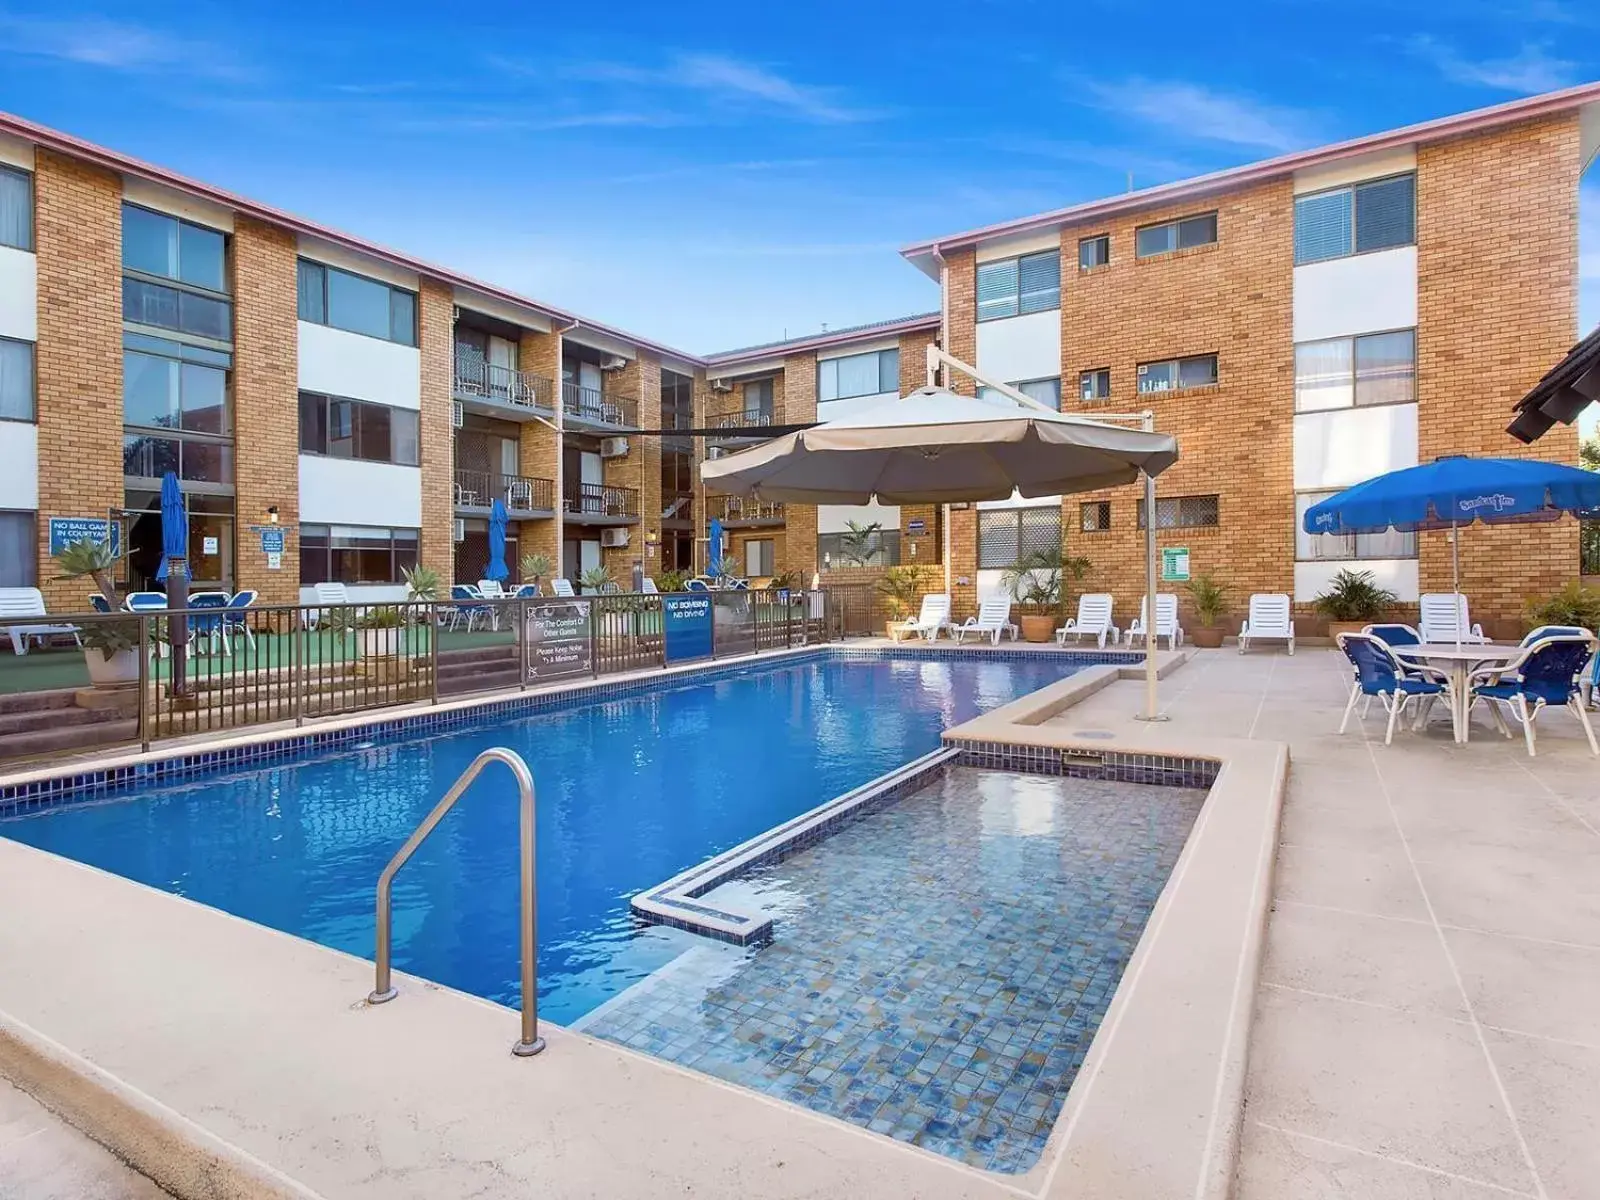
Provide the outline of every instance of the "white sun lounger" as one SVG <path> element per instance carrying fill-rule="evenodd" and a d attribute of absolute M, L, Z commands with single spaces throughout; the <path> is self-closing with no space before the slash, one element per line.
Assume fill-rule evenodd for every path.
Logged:
<path fill-rule="evenodd" d="M 48 616 L 44 599 L 40 590 L 35 587 L 0 588 L 0 618 L 10 619 L 38 617 L 43 618 Z M 27 655 L 30 639 L 40 639 L 57 635 L 70 635 L 81 645 L 78 627 L 70 624 L 41 622 L 37 624 L 10 625 L 7 629 L 15 655 Z"/>
<path fill-rule="evenodd" d="M 1018 635 L 1017 626 L 1010 621 L 1011 598 L 1002 596 L 981 600 L 977 617 L 970 617 L 961 625 L 951 627 L 954 639 L 959 643 L 963 641 L 966 634 L 989 637 L 993 645 L 999 645 L 1001 632 L 1009 632 L 1014 641 Z"/>
<path fill-rule="evenodd" d="M 1155 632 L 1158 644 L 1161 637 L 1167 638 L 1169 651 L 1183 644 L 1184 632 L 1178 623 L 1176 594 L 1162 593 L 1157 595 L 1157 617 Z M 1146 610 L 1147 599 L 1141 601 L 1140 617 L 1130 625 L 1126 635 L 1127 645 L 1132 646 L 1137 638 L 1144 637 L 1147 629 Z"/>
<path fill-rule="evenodd" d="M 1238 638 L 1239 653 L 1245 653 L 1254 640 L 1286 640 L 1289 655 L 1293 656 L 1295 648 L 1295 636 L 1290 596 L 1283 594 L 1253 594 L 1250 599 L 1248 616 L 1242 625 Z"/>
<path fill-rule="evenodd" d="M 1109 637 L 1114 646 L 1121 633 L 1113 623 L 1113 596 L 1107 593 L 1091 593 L 1080 596 L 1077 616 L 1068 620 L 1065 625 L 1055 631 L 1057 643 L 1064 646 L 1069 635 L 1079 640 L 1086 635 L 1096 637 L 1099 648 L 1103 649 Z"/>
<path fill-rule="evenodd" d="M 949 594 L 931 593 L 923 597 L 919 614 L 915 619 L 902 622 L 891 629 L 893 640 L 897 642 L 908 636 L 918 635 L 928 641 L 936 640 L 940 631 L 949 624 L 951 600 Z"/>
<path fill-rule="evenodd" d="M 1461 593 L 1422 594 L 1419 599 L 1420 615 L 1419 627 L 1423 643 L 1445 644 L 1458 642 L 1480 644 L 1486 643 L 1489 639 L 1484 636 L 1481 625 L 1470 623 L 1467 598 Z"/>

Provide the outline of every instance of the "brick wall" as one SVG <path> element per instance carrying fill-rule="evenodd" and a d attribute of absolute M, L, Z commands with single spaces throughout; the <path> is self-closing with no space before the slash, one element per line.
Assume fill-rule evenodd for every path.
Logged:
<path fill-rule="evenodd" d="M 645 557 L 645 529 L 659 529 L 661 509 L 660 494 L 660 438 L 653 435 L 641 437 L 628 435 L 629 451 L 625 456 L 606 459 L 602 465 L 604 483 L 634 489 L 638 494 L 639 523 L 629 527 L 629 546 L 602 548 L 602 563 L 619 583 L 626 587 L 631 584 L 633 565 Z M 606 374 L 606 387 L 637 401 L 640 426 L 649 429 L 660 429 L 660 362 L 655 356 L 642 353 L 621 370 Z M 659 559 L 643 565 L 647 574 L 658 568 Z"/>
<path fill-rule="evenodd" d="M 785 522 L 782 557 L 778 558 L 779 570 L 795 573 L 804 586 L 809 586 L 812 575 L 817 571 L 818 520 L 816 506 L 793 504 L 785 506 Z M 813 352 L 786 356 L 781 385 L 781 410 L 786 422 L 795 423 L 817 421 L 817 358 Z"/>
<path fill-rule="evenodd" d="M 974 250 L 967 249 L 946 253 L 945 296 L 946 318 L 942 335 L 944 348 L 955 358 L 977 367 L 976 330 L 976 259 Z M 976 395 L 976 382 L 963 373 L 945 369 L 942 373 L 942 382 L 947 389 L 959 395 Z"/>
<path fill-rule="evenodd" d="M 40 148 L 35 165 L 38 338 L 36 350 L 39 508 L 39 585 L 51 610 L 83 611 L 92 583 L 84 580 L 61 581 L 49 552 L 47 520 L 52 516 L 106 517 L 108 510 L 124 505 L 123 463 L 121 252 L 121 181 L 116 175 Z"/>
<path fill-rule="evenodd" d="M 1418 361 L 1419 461 L 1454 452 L 1577 463 L 1577 429 L 1557 424 L 1533 446 L 1525 447 L 1505 433 L 1511 406 L 1566 352 L 1576 337 L 1577 188 L 1580 171 L 1578 116 L 1567 114 L 1424 146 L 1418 153 Z M 1507 634 L 1518 632 L 1526 599 L 1546 595 L 1578 575 L 1578 524 L 1566 518 L 1555 523 L 1493 528 L 1477 524 L 1460 533 L 1461 587 L 1471 600 L 1472 616 Z M 1450 590 L 1451 554 L 1447 533 L 1426 533 L 1418 537 L 1422 591 Z"/>
<path fill-rule="evenodd" d="M 551 427 L 539 421 L 525 421 L 520 426 L 519 449 L 519 473 L 530 478 L 552 479 L 556 486 L 554 501 L 557 513 L 562 512 L 559 437 Z M 523 329 L 519 341 L 519 369 L 546 380 L 553 403 L 560 404 L 561 335 Z M 520 521 L 519 554 L 539 553 L 548 557 L 556 574 L 561 570 L 560 518 Z"/>
<path fill-rule="evenodd" d="M 901 551 L 902 562 L 923 565 L 938 565 L 942 563 L 942 508 L 937 505 L 901 505 L 900 511 Z M 926 350 L 936 339 L 935 329 L 902 334 L 899 339 L 899 393 L 904 396 L 926 385 Z M 912 521 L 921 521 L 923 532 L 914 536 L 911 532 Z"/>
<path fill-rule="evenodd" d="M 299 594 L 296 238 L 292 233 L 245 217 L 236 219 L 232 242 L 232 289 L 235 300 L 233 395 L 235 425 L 237 586 L 259 590 L 263 603 L 297 604 Z M 258 536 L 248 526 L 268 523 L 267 508 L 277 506 L 286 547 L 279 570 L 269 570 Z"/>
<path fill-rule="evenodd" d="M 443 592 L 453 583 L 454 555 L 453 521 L 454 513 L 453 484 L 454 452 L 451 416 L 453 357 L 453 293 L 447 285 L 426 278 L 421 281 L 419 307 L 421 374 L 421 405 L 419 430 L 423 525 L 421 530 L 420 563 L 440 573 Z"/>

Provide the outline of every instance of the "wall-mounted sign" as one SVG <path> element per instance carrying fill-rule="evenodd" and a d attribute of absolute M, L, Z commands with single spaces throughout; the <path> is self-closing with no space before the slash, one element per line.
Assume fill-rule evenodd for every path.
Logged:
<path fill-rule="evenodd" d="M 526 650 L 525 666 L 528 682 L 546 682 L 591 673 L 590 601 L 585 599 L 564 599 L 537 603 L 527 607 L 524 634 Z"/>
<path fill-rule="evenodd" d="M 264 527 L 259 530 L 260 542 L 262 551 L 268 555 L 284 553 L 286 547 L 284 530 L 280 528 Z"/>
<path fill-rule="evenodd" d="M 1182 582 L 1190 580 L 1190 555 L 1187 547 L 1162 547 L 1160 552 L 1161 560 L 1161 573 L 1160 577 L 1163 581 Z"/>
<path fill-rule="evenodd" d="M 923 519 L 913 519 L 907 522 L 907 533 L 914 536 L 926 534 L 926 521 Z"/>
<path fill-rule="evenodd" d="M 713 600 L 709 594 L 686 593 L 662 595 L 664 625 L 665 659 L 669 662 L 708 657 L 713 653 Z"/>
<path fill-rule="evenodd" d="M 51 517 L 48 522 L 50 555 L 58 556 L 72 543 L 83 541 L 103 542 L 107 540 L 109 527 L 110 542 L 113 553 L 121 555 L 121 525 L 103 518 L 85 517 Z"/>
<path fill-rule="evenodd" d="M 219 554 L 219 538 L 214 536 L 207 536 L 202 538 L 202 554 L 206 556 L 213 556 Z"/>
<path fill-rule="evenodd" d="M 281 569 L 282 561 L 282 553 L 276 552 L 270 552 L 266 555 L 267 561 L 267 569 L 275 571 Z"/>

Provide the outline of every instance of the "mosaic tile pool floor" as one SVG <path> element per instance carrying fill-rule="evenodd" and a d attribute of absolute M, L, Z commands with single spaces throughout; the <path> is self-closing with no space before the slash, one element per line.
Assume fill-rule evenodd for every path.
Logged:
<path fill-rule="evenodd" d="M 953 768 L 945 778 L 794 857 L 714 890 L 713 898 L 738 891 L 776 914 L 775 940 L 764 948 L 747 950 L 708 941 L 591 1013 L 579 1029 L 993 1171 L 1020 1173 L 1035 1163 L 1123 971 L 1204 800 L 1202 790 Z"/>

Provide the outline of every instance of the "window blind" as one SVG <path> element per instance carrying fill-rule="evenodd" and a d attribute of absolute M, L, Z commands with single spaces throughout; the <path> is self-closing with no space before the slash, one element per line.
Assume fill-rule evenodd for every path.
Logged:
<path fill-rule="evenodd" d="M 1029 313 L 1052 310 L 1060 307 L 1060 255 L 1056 250 L 1046 253 L 1024 256 L 1018 260 L 1020 287 L 1020 313 Z"/>
<path fill-rule="evenodd" d="M 976 293 L 977 317 L 978 321 L 1014 316 L 1018 314 L 1019 260 L 1011 259 L 997 262 L 979 264 L 976 273 Z"/>
<path fill-rule="evenodd" d="M 1343 190 L 1302 197 L 1295 201 L 1294 262 L 1299 265 L 1345 256 L 1351 253 L 1352 239 L 1352 214 L 1351 191 Z"/>
<path fill-rule="evenodd" d="M 1415 176 L 1409 174 L 1362 185 L 1355 188 L 1355 248 L 1358 253 L 1411 244 L 1415 241 Z"/>

